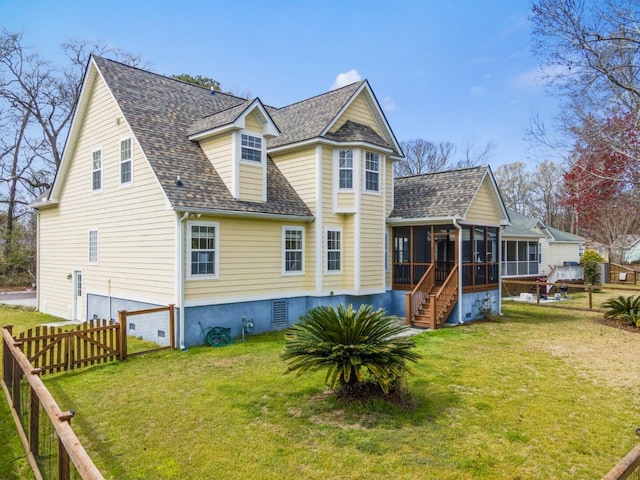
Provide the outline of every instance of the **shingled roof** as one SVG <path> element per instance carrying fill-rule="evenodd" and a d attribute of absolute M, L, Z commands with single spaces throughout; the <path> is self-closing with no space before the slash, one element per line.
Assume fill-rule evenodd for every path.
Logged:
<path fill-rule="evenodd" d="M 507 209 L 512 225 L 506 226 L 502 234 L 505 237 L 524 237 L 539 238 L 547 235 L 534 230 L 536 226 L 541 230 L 546 230 L 551 241 L 559 242 L 578 243 L 584 243 L 584 238 L 572 234 L 555 228 L 546 226 L 539 220 L 521 214 L 512 209 Z"/>
<path fill-rule="evenodd" d="M 237 201 L 231 194 L 198 144 L 189 140 L 187 134 L 197 122 L 220 112 L 240 113 L 247 100 L 218 92 L 212 95 L 209 89 L 169 78 L 99 57 L 91 57 L 95 63 L 123 113 L 171 204 L 176 209 L 208 210 L 313 217 L 309 209 L 273 162 L 269 158 L 267 168 L 267 202 Z M 221 113 L 213 120 L 216 124 L 229 120 Z M 179 175 L 183 186 L 177 186 L 175 180 Z"/>
<path fill-rule="evenodd" d="M 389 219 L 434 219 L 463 218 L 482 182 L 488 172 L 488 165 L 470 168 L 398 178 L 394 179 L 394 199 L 395 205 Z"/>

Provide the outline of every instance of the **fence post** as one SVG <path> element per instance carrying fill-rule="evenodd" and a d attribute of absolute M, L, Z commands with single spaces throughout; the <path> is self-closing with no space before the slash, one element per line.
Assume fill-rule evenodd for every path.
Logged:
<path fill-rule="evenodd" d="M 170 331 L 170 347 L 171 349 L 175 349 L 175 329 L 174 331 L 175 325 L 175 305 L 170 303 L 169 307 L 169 311 Z"/>
<path fill-rule="evenodd" d="M 118 312 L 118 316 L 120 328 L 120 361 L 127 359 L 127 310 L 122 310 Z"/>
<path fill-rule="evenodd" d="M 536 295 L 537 303 L 539 306 L 540 302 L 540 287 L 539 283 L 536 283 Z"/>
<path fill-rule="evenodd" d="M 59 436 L 58 441 L 58 460 L 57 471 L 58 475 L 57 480 L 70 480 L 70 459 L 68 451 L 67 451 L 61 438 Z M 66 422 L 69 424 L 75 412 L 71 411 L 70 412 L 66 412 L 58 416 L 58 420 L 62 422 Z"/>

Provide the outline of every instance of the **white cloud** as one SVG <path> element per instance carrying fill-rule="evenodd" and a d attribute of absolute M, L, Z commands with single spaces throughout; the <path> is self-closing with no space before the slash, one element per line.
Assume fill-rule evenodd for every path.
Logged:
<path fill-rule="evenodd" d="M 470 95 L 475 97 L 487 95 L 490 91 L 486 88 L 481 86 L 473 86 L 469 91 Z"/>
<path fill-rule="evenodd" d="M 355 68 L 347 72 L 338 74 L 334 82 L 331 87 L 331 91 L 332 90 L 360 81 L 361 77 Z"/>
<path fill-rule="evenodd" d="M 383 100 L 382 104 L 383 110 L 389 112 L 397 110 L 397 106 L 394 100 L 390 97 L 385 97 Z"/>

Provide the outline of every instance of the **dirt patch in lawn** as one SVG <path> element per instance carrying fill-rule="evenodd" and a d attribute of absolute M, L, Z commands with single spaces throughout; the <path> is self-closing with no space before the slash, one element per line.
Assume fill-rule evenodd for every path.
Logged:
<path fill-rule="evenodd" d="M 554 355 L 562 358 L 573 367 L 578 366 L 581 373 L 586 377 L 598 384 L 621 388 L 629 388 L 640 392 L 640 362 L 638 362 L 638 352 L 640 352 L 640 335 L 636 334 L 638 330 L 630 331 L 626 329 L 615 328 L 598 320 L 591 321 L 577 322 L 570 333 L 564 332 L 552 332 L 545 338 L 539 338 L 528 342 L 530 346 L 547 351 Z"/>

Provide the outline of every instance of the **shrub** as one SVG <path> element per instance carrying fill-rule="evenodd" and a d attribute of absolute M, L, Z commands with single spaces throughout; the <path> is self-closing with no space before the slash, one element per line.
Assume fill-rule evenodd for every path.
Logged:
<path fill-rule="evenodd" d="M 633 296 L 625 297 L 621 295 L 616 298 L 612 298 L 603 303 L 602 306 L 608 310 L 604 314 L 605 318 L 613 319 L 639 327 L 640 327 L 640 296 L 636 297 Z"/>
<path fill-rule="evenodd" d="M 327 370 L 324 382 L 343 396 L 352 397 L 398 393 L 406 373 L 414 373 L 407 365 L 407 361 L 416 362 L 421 356 L 414 351 L 415 341 L 408 337 L 397 337 L 407 328 L 398 324 L 393 317 L 386 316 L 383 308 L 373 312 L 371 305 L 363 305 L 356 312 L 350 304 L 347 308 L 341 304 L 337 308 L 326 306 L 316 307 L 303 316 L 300 321 L 289 328 L 286 334 L 286 344 L 280 358 L 288 362 L 287 373 L 294 372 L 300 375 L 309 371 Z"/>
<path fill-rule="evenodd" d="M 600 272 L 599 263 L 602 263 L 604 260 L 602 256 L 593 250 L 586 250 L 580 258 L 580 263 L 583 267 L 584 271 L 585 280 L 587 284 L 596 285 L 600 284 Z"/>

